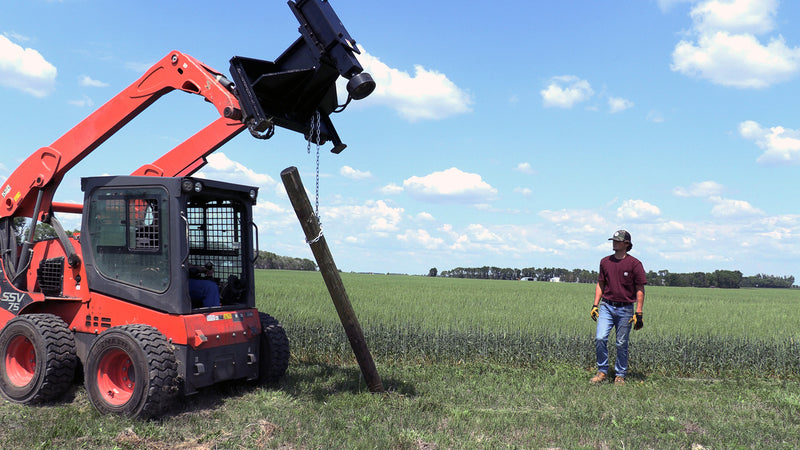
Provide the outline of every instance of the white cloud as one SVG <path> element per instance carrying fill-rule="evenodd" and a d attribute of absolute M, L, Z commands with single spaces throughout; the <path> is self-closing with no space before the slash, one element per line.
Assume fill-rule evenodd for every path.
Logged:
<path fill-rule="evenodd" d="M 517 187 L 513 189 L 513 192 L 521 195 L 525 197 L 530 197 L 533 193 L 532 189 L 525 187 Z"/>
<path fill-rule="evenodd" d="M 761 34 L 771 31 L 774 27 L 778 4 L 777 0 L 712 0 L 699 3 L 689 14 L 693 20 L 695 28 L 700 32 L 712 32 L 718 30 L 726 30 L 732 32 Z"/>
<path fill-rule="evenodd" d="M 659 208 L 647 202 L 640 200 L 626 200 L 617 210 L 617 218 L 624 221 L 642 221 L 653 220 L 662 214 Z"/>
<path fill-rule="evenodd" d="M 275 203 L 267 201 L 259 201 L 254 208 L 254 210 L 258 210 L 260 213 L 269 215 L 276 214 L 284 214 L 290 212 L 290 210 L 279 205 Z"/>
<path fill-rule="evenodd" d="M 588 210 L 573 210 L 563 209 L 558 211 L 544 210 L 539 213 L 539 216 L 556 225 L 561 229 L 569 233 L 583 233 L 581 234 L 604 232 L 608 227 L 608 223 L 599 212 Z"/>
<path fill-rule="evenodd" d="M 28 36 L 13 32 L 4 32 L 3 35 L 9 38 L 14 41 L 19 42 L 28 42 L 32 39 L 28 37 Z"/>
<path fill-rule="evenodd" d="M 298 237 L 303 235 L 299 231 L 295 212 L 291 207 L 287 208 L 276 203 L 265 200 L 263 195 L 253 207 L 253 216 L 262 233 L 266 232 L 272 235 L 280 234 L 288 232 L 291 233 L 297 233 Z"/>
<path fill-rule="evenodd" d="M 535 225 L 493 225 L 471 224 L 459 231 L 452 225 L 446 224 L 437 229 L 446 243 L 444 249 L 460 253 L 460 260 L 466 259 L 473 260 L 475 264 L 484 265 L 489 261 L 499 258 L 500 263 L 509 266 L 515 264 L 519 267 L 525 267 L 530 266 L 532 253 L 546 253 L 552 255 L 558 254 L 559 250 L 553 249 L 554 245 L 561 245 L 557 236 L 562 233 L 554 234 Z M 518 261 L 513 263 L 508 261 Z"/>
<path fill-rule="evenodd" d="M 297 226 L 297 222 L 296 215 L 292 209 L 283 207 L 276 203 L 260 199 L 253 208 L 253 214 L 257 222 L 264 225 L 260 226 L 265 230 L 271 230 L 272 233 L 277 229 L 290 229 L 295 230 Z"/>
<path fill-rule="evenodd" d="M 800 131 L 777 126 L 769 128 L 765 128 L 755 121 L 745 121 L 739 124 L 740 135 L 744 138 L 752 141 L 765 152 L 757 159 L 757 163 L 768 164 L 796 164 L 800 163 Z"/>
<path fill-rule="evenodd" d="M 540 92 L 545 107 L 571 108 L 576 104 L 590 99 L 594 94 L 589 82 L 572 75 L 552 77 L 548 86 Z"/>
<path fill-rule="evenodd" d="M 423 229 L 418 229 L 414 230 L 408 230 L 403 234 L 396 236 L 399 240 L 421 246 L 427 249 L 431 250 L 440 248 L 444 243 L 444 239 L 432 236 L 429 232 Z"/>
<path fill-rule="evenodd" d="M 648 114 L 646 118 L 649 121 L 653 123 L 662 123 L 664 122 L 664 118 L 661 112 L 655 110 L 651 110 Z"/>
<path fill-rule="evenodd" d="M 75 106 L 80 107 L 90 107 L 94 106 L 94 103 L 92 99 L 87 96 L 84 95 L 81 99 L 71 100 L 68 103 Z"/>
<path fill-rule="evenodd" d="M 530 163 L 526 162 L 522 162 L 517 164 L 515 168 L 516 171 L 527 174 L 535 174 L 536 172 L 532 167 Z"/>
<path fill-rule="evenodd" d="M 800 49 L 787 47 L 783 38 L 772 39 L 768 45 L 764 46 L 753 35 L 734 35 L 721 31 L 710 35 L 702 35 L 695 46 L 693 42 L 682 41 L 677 45 L 673 54 L 672 70 L 688 75 L 708 79 L 713 83 L 731 87 L 744 88 L 763 88 L 773 84 L 787 80 L 797 73 L 800 60 Z"/>
<path fill-rule="evenodd" d="M 723 191 L 724 186 L 713 181 L 705 181 L 693 183 L 688 187 L 677 187 L 672 191 L 676 196 L 683 197 L 708 197 L 718 195 Z"/>
<path fill-rule="evenodd" d="M 628 99 L 616 97 L 609 97 L 608 100 L 609 110 L 611 114 L 621 112 L 634 106 L 634 103 Z"/>
<path fill-rule="evenodd" d="M 346 178 L 354 180 L 362 180 L 371 178 L 372 174 L 368 171 L 365 172 L 357 170 L 345 165 L 340 170 L 340 174 Z"/>
<path fill-rule="evenodd" d="M 708 0 L 697 4 L 691 11 L 694 40 L 681 40 L 673 51 L 671 70 L 685 74 L 709 80 L 713 83 L 736 88 L 762 88 L 791 79 L 800 69 L 800 48 L 788 46 L 782 36 L 771 37 L 765 46 L 756 36 L 770 32 L 774 29 L 778 3 L 774 0 L 734 0 L 730 1 Z"/>
<path fill-rule="evenodd" d="M 396 195 L 401 193 L 404 191 L 403 187 L 393 183 L 389 183 L 391 184 L 387 185 L 380 189 L 380 192 L 384 194 L 385 195 Z"/>
<path fill-rule="evenodd" d="M 93 79 L 87 75 L 83 75 L 79 77 L 79 85 L 87 87 L 106 87 L 110 84 Z"/>
<path fill-rule="evenodd" d="M 23 91 L 37 97 L 43 97 L 54 91 L 57 69 L 43 57 L 37 50 L 30 48 L 24 48 L 14 43 L 4 36 L 0 36 L 0 85 Z"/>
<path fill-rule="evenodd" d="M 324 220 L 338 221 L 342 224 L 346 224 L 348 229 L 360 229 L 380 233 L 392 232 L 397 231 L 399 225 L 402 220 L 404 212 L 404 208 L 390 206 L 385 202 L 381 200 L 376 201 L 372 200 L 368 200 L 362 205 L 349 205 L 326 208 L 323 209 L 320 214 Z"/>
<path fill-rule="evenodd" d="M 243 164 L 228 158 L 223 152 L 218 151 L 209 155 L 207 159 L 208 164 L 195 174 L 198 177 L 242 184 L 247 184 L 262 187 L 272 186 L 276 184 L 275 180 L 268 175 L 257 173 Z"/>
<path fill-rule="evenodd" d="M 483 180 L 480 175 L 464 172 L 454 167 L 443 171 L 432 173 L 423 177 L 414 176 L 405 180 L 403 184 L 404 190 L 414 197 L 425 200 L 437 202 L 454 202 L 474 204 L 486 202 L 494 198 L 498 191 Z"/>
<path fill-rule="evenodd" d="M 443 224 L 438 230 L 446 234 L 452 238 L 456 238 L 460 235 L 458 233 L 454 231 L 454 228 L 452 224 Z"/>
<path fill-rule="evenodd" d="M 716 196 L 709 199 L 714 203 L 711 212 L 712 215 L 718 217 L 747 217 L 757 215 L 764 215 L 763 211 L 752 206 L 749 202 L 740 200 L 726 199 Z"/>
<path fill-rule="evenodd" d="M 664 222 L 657 225 L 657 228 L 660 233 L 675 233 L 684 232 L 686 229 L 685 225 L 679 222 L 670 220 L 672 221 Z"/>
<path fill-rule="evenodd" d="M 386 105 L 394 109 L 404 118 L 410 121 L 440 119 L 469 112 L 471 111 L 472 98 L 466 91 L 460 88 L 444 74 L 434 70 L 429 70 L 420 65 L 414 65 L 414 75 L 388 66 L 376 57 L 366 52 L 363 48 L 359 47 L 361 51 L 359 59 L 365 71 L 371 74 L 377 85 L 375 91 L 362 102 L 366 102 Z"/>
<path fill-rule="evenodd" d="M 467 233 L 474 241 L 483 242 L 502 242 L 502 239 L 496 234 L 486 227 L 480 224 L 471 224 L 467 226 Z"/>

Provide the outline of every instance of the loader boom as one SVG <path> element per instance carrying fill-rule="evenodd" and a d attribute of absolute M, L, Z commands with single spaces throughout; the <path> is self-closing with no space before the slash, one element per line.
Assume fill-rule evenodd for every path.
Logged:
<path fill-rule="evenodd" d="M 52 198 L 65 174 L 121 128 L 165 94 L 176 89 L 186 92 L 201 95 L 214 105 L 222 117 L 199 132 L 204 139 L 213 133 L 215 140 L 203 142 L 202 145 L 183 146 L 180 158 L 173 158 L 170 164 L 190 167 L 241 131 L 245 125 L 233 119 L 240 112 L 238 98 L 230 91 L 230 83 L 220 74 L 210 69 L 192 57 L 174 50 L 149 69 L 142 77 L 111 99 L 49 146 L 39 149 L 26 159 L 9 177 L 3 185 L 0 218 L 14 216 L 31 217 L 36 206 L 38 192 L 43 194 L 37 209 L 42 212 L 48 212 L 52 204 Z M 190 139 L 195 144 L 201 144 L 198 138 Z M 167 166 L 162 170 L 175 171 L 172 167 Z"/>

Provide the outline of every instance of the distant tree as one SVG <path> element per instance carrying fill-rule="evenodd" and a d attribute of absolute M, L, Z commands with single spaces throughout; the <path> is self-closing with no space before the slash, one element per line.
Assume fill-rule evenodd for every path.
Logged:
<path fill-rule="evenodd" d="M 271 252 L 259 251 L 259 257 L 255 263 L 255 269 L 262 269 L 298 270 L 315 271 L 317 268 L 316 264 L 311 260 L 277 255 Z"/>
<path fill-rule="evenodd" d="M 702 272 L 695 272 L 690 275 L 691 279 L 691 287 L 708 287 L 706 278 L 706 274 Z"/>
<path fill-rule="evenodd" d="M 430 269 L 428 275 L 430 277 L 435 277 L 438 275 L 438 271 L 437 268 L 434 267 Z"/>
<path fill-rule="evenodd" d="M 791 288 L 794 283 L 794 276 L 787 276 L 781 277 L 764 274 L 756 274 L 758 275 L 743 278 L 741 285 L 743 287 L 768 288 Z"/>
<path fill-rule="evenodd" d="M 739 271 L 717 270 L 709 275 L 711 279 L 710 286 L 715 286 L 721 288 L 731 288 L 735 289 L 740 287 L 742 280 L 742 273 Z"/>
<path fill-rule="evenodd" d="M 18 244 L 29 237 L 31 221 L 31 219 L 22 217 L 16 217 L 13 225 L 15 230 Z M 55 238 L 57 237 L 55 230 L 51 225 L 42 222 L 38 222 L 33 237 L 32 242 L 40 241 Z"/>

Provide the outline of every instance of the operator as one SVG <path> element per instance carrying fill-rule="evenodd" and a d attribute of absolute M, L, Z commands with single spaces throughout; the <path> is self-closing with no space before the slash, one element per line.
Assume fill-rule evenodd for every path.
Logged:
<path fill-rule="evenodd" d="M 202 266 L 189 265 L 189 277 L 188 281 L 190 298 L 193 304 L 197 303 L 202 305 L 202 307 L 208 307 L 221 306 L 219 288 L 216 282 L 212 280 L 214 272 L 214 268 L 212 263 L 209 262 Z"/>
<path fill-rule="evenodd" d="M 609 371 L 608 350 L 608 341 L 611 329 L 615 327 L 616 344 L 615 385 L 624 385 L 628 367 L 628 345 L 631 328 L 638 330 L 643 327 L 642 311 L 644 298 L 644 286 L 647 282 L 642 262 L 627 253 L 632 249 L 631 234 L 625 230 L 617 230 L 611 238 L 614 254 L 601 259 L 598 281 L 590 314 L 592 319 L 597 322 L 595 345 L 598 371 L 590 383 L 597 384 L 606 380 Z"/>

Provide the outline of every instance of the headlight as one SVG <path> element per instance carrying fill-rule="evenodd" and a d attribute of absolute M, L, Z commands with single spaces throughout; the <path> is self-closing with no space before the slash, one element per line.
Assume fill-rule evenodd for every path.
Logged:
<path fill-rule="evenodd" d="M 186 179 L 184 179 L 181 184 L 181 190 L 184 192 L 189 192 L 193 190 L 193 184 L 192 180 Z"/>

